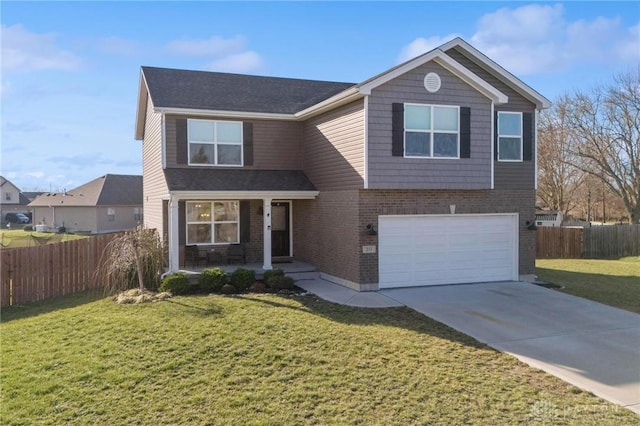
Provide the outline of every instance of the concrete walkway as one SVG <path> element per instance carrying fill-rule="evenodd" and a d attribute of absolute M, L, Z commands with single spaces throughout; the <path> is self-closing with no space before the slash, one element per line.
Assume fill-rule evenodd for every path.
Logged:
<path fill-rule="evenodd" d="M 545 371 L 611 402 L 624 406 L 640 415 L 640 315 L 530 284 L 519 282 L 490 283 L 394 289 L 362 293 L 318 279 L 296 282 L 296 284 L 326 300 L 351 306 L 375 308 L 407 306 L 493 347 L 498 350 L 511 354 L 531 366 Z"/>

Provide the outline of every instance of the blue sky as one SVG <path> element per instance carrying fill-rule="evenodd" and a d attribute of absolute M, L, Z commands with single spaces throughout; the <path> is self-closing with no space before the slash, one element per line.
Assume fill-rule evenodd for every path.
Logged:
<path fill-rule="evenodd" d="M 459 35 L 551 100 L 566 91 L 583 90 L 610 81 L 613 74 L 627 71 L 640 64 L 640 4 L 636 2 L 311 2 L 0 2 L 1 7 L 1 142 L 0 173 L 24 190 L 72 188 L 106 173 L 141 174 L 141 144 L 133 138 L 139 68 L 143 65 L 349 82 L 359 82 Z"/>

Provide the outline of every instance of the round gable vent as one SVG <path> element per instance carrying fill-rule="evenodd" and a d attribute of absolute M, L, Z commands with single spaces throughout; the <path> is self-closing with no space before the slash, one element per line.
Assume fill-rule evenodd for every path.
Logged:
<path fill-rule="evenodd" d="M 424 85 L 427 91 L 431 93 L 435 93 L 436 92 L 440 89 L 441 85 L 441 80 L 438 74 L 433 72 L 429 72 L 425 77 L 424 80 Z"/>

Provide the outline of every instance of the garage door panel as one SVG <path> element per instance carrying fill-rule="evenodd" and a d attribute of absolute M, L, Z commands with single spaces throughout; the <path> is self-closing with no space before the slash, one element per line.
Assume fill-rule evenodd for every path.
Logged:
<path fill-rule="evenodd" d="M 379 223 L 379 280 L 380 288 L 402 287 L 411 286 L 495 281 L 517 279 L 517 215 L 475 215 L 431 216 L 426 215 L 408 216 L 381 216 Z"/>

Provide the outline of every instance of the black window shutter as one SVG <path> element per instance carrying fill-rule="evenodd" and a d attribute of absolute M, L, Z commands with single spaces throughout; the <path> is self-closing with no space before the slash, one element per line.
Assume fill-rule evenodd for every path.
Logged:
<path fill-rule="evenodd" d="M 471 150 L 470 144 L 471 130 L 471 126 L 470 119 L 471 109 L 468 107 L 460 107 L 460 158 L 470 158 Z"/>
<path fill-rule="evenodd" d="M 392 156 L 404 156 L 404 103 L 392 103 Z"/>
<path fill-rule="evenodd" d="M 533 152 L 535 129 L 535 124 L 533 118 L 533 113 L 526 112 L 522 114 L 523 118 L 523 161 L 531 161 L 533 157 Z"/>
<path fill-rule="evenodd" d="M 183 118 L 179 118 L 175 120 L 176 134 L 176 160 L 177 164 L 188 164 L 188 153 L 187 130 L 187 119 Z"/>
<path fill-rule="evenodd" d="M 249 166 L 253 165 L 253 123 L 249 122 L 243 122 L 243 149 L 244 165 Z"/>
<path fill-rule="evenodd" d="M 498 113 L 496 110 L 494 113 L 494 160 L 498 160 Z"/>
<path fill-rule="evenodd" d="M 244 200 L 240 202 L 240 243 L 246 243 L 250 242 L 250 200 Z"/>

